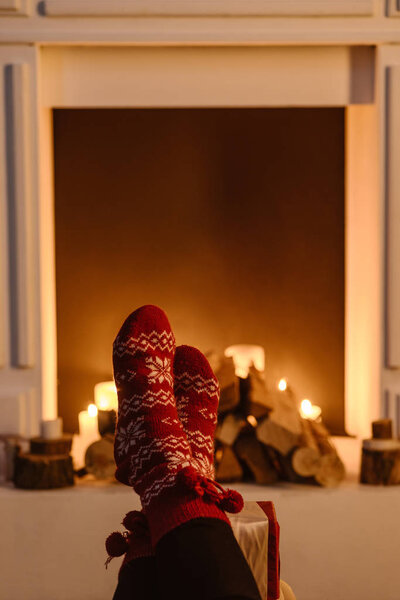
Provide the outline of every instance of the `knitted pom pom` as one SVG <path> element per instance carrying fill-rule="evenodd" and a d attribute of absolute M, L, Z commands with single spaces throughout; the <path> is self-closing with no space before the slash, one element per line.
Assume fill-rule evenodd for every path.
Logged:
<path fill-rule="evenodd" d="M 183 469 L 178 473 L 178 477 L 179 481 L 183 483 L 187 488 L 191 489 L 195 488 L 195 487 L 199 480 L 199 475 L 195 469 L 191 465 Z"/>
<path fill-rule="evenodd" d="M 222 509 L 227 512 L 234 513 L 239 513 L 243 508 L 244 503 L 241 494 L 234 490 L 228 489 L 224 492 L 224 496 L 221 500 L 219 504 Z"/>
<path fill-rule="evenodd" d="M 115 557 L 122 556 L 127 551 L 128 547 L 128 543 L 126 537 L 122 533 L 118 532 L 112 532 L 108 537 L 105 543 L 106 551 L 110 557 Z"/>
<path fill-rule="evenodd" d="M 148 526 L 146 518 L 142 512 L 134 510 L 136 511 L 131 511 L 126 514 L 122 522 L 122 524 L 128 531 L 133 532 L 137 535 L 141 535 L 145 534 L 148 530 Z"/>

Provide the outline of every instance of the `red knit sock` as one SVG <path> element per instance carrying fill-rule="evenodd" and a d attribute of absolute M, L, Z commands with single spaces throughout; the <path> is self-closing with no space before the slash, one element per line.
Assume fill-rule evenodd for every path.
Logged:
<path fill-rule="evenodd" d="M 199 472 L 207 478 L 214 479 L 214 435 L 217 422 L 217 415 L 219 396 L 219 384 L 206 357 L 196 348 L 184 345 L 176 348 L 174 363 L 174 391 L 179 418 L 182 423 L 191 448 L 193 459 L 192 463 Z"/>
<path fill-rule="evenodd" d="M 173 390 L 173 375 L 172 366 L 175 348 L 174 338 L 166 315 L 155 306 L 144 306 L 130 315 L 123 325 L 114 343 L 113 357 L 115 378 L 119 401 L 119 414 L 115 441 L 116 477 L 122 482 L 132 486 L 141 498 L 143 509 L 147 518 L 153 547 L 164 534 L 181 524 L 198 517 L 210 517 L 228 521 L 223 509 L 235 512 L 241 509 L 242 501 L 235 492 L 226 493 L 216 484 L 211 485 L 198 471 L 196 461 L 192 460 L 191 450 L 177 412 Z"/>
<path fill-rule="evenodd" d="M 143 507 L 148 504 L 153 494 L 160 491 L 172 481 L 165 475 L 176 473 L 179 469 L 189 465 L 191 456 L 186 437 L 177 415 L 173 390 L 173 378 L 172 367 L 175 350 L 175 340 L 166 315 L 155 306 L 143 306 L 130 315 L 123 324 L 114 342 L 113 349 L 114 374 L 119 400 L 118 419 L 114 447 L 114 453 L 117 467 L 116 478 L 123 483 L 143 489 L 142 497 Z"/>

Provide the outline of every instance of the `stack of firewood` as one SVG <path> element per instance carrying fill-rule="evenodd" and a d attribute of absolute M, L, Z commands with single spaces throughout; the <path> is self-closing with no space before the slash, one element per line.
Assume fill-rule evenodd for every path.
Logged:
<path fill-rule="evenodd" d="M 216 479 L 221 482 L 252 480 L 261 484 L 271 484 L 279 480 L 284 480 L 299 483 L 310 483 L 332 488 L 342 481 L 345 475 L 345 468 L 330 438 L 329 432 L 321 421 L 305 419 L 300 416 L 298 403 L 289 387 L 284 391 L 271 391 L 267 389 L 263 374 L 251 366 L 246 379 L 236 377 L 234 364 L 231 358 L 211 356 L 210 359 L 220 383 L 221 391 L 218 424 L 216 432 L 215 455 Z"/>

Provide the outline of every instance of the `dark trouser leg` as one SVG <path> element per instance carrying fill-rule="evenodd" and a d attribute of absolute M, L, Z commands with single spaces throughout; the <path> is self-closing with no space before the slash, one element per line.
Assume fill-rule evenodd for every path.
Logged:
<path fill-rule="evenodd" d="M 161 592 L 160 599 L 171 598 L 178 600 L 261 600 L 254 577 L 229 525 L 221 520 L 206 518 L 199 518 L 179 526 L 165 535 L 156 546 L 156 561 L 158 585 Z"/>
<path fill-rule="evenodd" d="M 162 596 L 158 595 L 157 588 L 156 563 L 155 557 L 138 558 L 133 560 L 125 565 L 121 570 L 117 587 L 112 600 L 159 600 Z"/>

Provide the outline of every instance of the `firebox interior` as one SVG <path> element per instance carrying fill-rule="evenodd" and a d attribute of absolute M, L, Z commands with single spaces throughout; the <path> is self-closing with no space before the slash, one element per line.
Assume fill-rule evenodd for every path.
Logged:
<path fill-rule="evenodd" d="M 198 346 L 201 350 L 222 352 L 226 346 L 238 343 L 262 344 L 266 352 L 266 375 L 269 386 L 275 386 L 285 376 L 299 399 L 307 398 L 321 407 L 324 419 L 334 433 L 344 432 L 344 108 L 209 109 L 56 109 L 54 113 L 57 316 L 59 411 L 69 432 L 77 429 L 77 413 L 93 401 L 93 385 L 112 376 L 111 345 L 121 323 L 130 311 L 145 303 L 159 304 L 169 315 L 178 342 Z"/>

